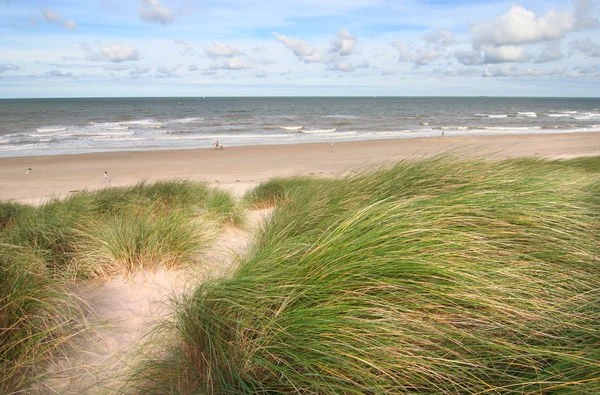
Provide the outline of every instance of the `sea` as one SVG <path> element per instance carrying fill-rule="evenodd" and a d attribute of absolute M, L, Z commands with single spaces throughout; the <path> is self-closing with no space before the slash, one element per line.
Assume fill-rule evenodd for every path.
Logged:
<path fill-rule="evenodd" d="M 13 157 L 119 151 L 158 150 L 192 148 L 211 148 L 216 139 L 225 147 L 255 145 L 313 143 L 329 143 L 385 139 L 402 139 L 447 136 L 504 135 L 518 134 L 600 132 L 600 98 L 520 98 L 498 97 L 226 97 L 199 97 L 195 98 L 120 98 L 0 99 L 0 157 Z"/>

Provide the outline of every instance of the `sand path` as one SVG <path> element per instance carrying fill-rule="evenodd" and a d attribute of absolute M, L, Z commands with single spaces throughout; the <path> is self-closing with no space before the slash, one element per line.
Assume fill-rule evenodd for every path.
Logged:
<path fill-rule="evenodd" d="M 172 298 L 180 296 L 204 278 L 223 275 L 236 259 L 248 249 L 255 231 L 269 214 L 271 210 L 256 210 L 249 213 L 246 229 L 226 228 L 201 258 L 202 266 L 193 270 L 160 270 L 155 273 L 140 273 L 130 279 L 119 277 L 106 282 L 81 282 L 74 285 L 72 291 L 86 305 L 87 319 L 93 330 L 89 337 L 80 340 L 77 349 L 70 352 L 49 369 L 47 376 L 32 390 L 36 394 L 110 394 L 115 392 L 129 365 L 133 362 L 136 346 L 156 321 L 170 313 L 168 301 Z"/>

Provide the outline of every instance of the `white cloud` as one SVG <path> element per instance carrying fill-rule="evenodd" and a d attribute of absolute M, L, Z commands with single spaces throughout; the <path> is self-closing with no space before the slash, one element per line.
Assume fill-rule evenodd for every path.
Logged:
<path fill-rule="evenodd" d="M 564 56 L 561 51 L 559 43 L 549 43 L 538 55 L 534 62 L 535 63 L 544 63 L 551 62 L 562 59 Z"/>
<path fill-rule="evenodd" d="M 6 63 L 4 64 L 0 64 L 0 73 L 3 73 L 7 71 L 14 71 L 22 69 L 18 66 L 10 63 Z"/>
<path fill-rule="evenodd" d="M 68 30 L 73 31 L 77 29 L 77 25 L 73 20 L 69 20 L 65 22 L 64 25 Z"/>
<path fill-rule="evenodd" d="M 435 28 L 434 31 L 427 33 L 424 37 L 425 41 L 431 44 L 436 44 L 444 46 L 449 46 L 455 44 L 456 42 L 455 38 L 452 32 Z"/>
<path fill-rule="evenodd" d="M 192 63 L 188 65 L 188 71 L 191 72 L 197 71 L 199 69 L 198 65 L 194 64 L 196 63 Z"/>
<path fill-rule="evenodd" d="M 434 73 L 439 74 L 446 77 L 463 77 L 476 75 L 479 71 L 474 68 L 461 68 L 457 69 L 450 67 L 445 68 L 434 68 L 433 71 Z"/>
<path fill-rule="evenodd" d="M 485 24 L 472 26 L 473 42 L 475 48 L 485 45 L 516 45 L 526 43 L 531 43 L 548 40 L 557 40 L 563 38 L 568 32 L 573 31 L 576 27 L 576 18 L 574 13 L 568 12 L 558 13 L 552 10 L 543 17 L 537 18 L 534 12 L 528 10 L 522 7 L 516 5 L 511 7 L 507 13 L 498 17 L 492 22 Z"/>
<path fill-rule="evenodd" d="M 346 72 L 352 72 L 358 69 L 363 68 L 369 68 L 370 66 L 369 62 L 367 61 L 366 60 L 356 65 L 354 65 L 351 61 L 347 60 L 346 60 L 341 61 L 336 63 L 332 63 L 328 65 L 328 69 L 331 70 Z"/>
<path fill-rule="evenodd" d="M 306 63 L 323 63 L 323 57 L 319 51 L 302 40 L 281 35 L 275 32 L 274 34 L 277 40 L 283 44 L 289 49 L 301 60 Z"/>
<path fill-rule="evenodd" d="M 239 70 L 250 69 L 254 67 L 253 65 L 247 62 L 247 60 L 241 57 L 234 57 L 225 59 L 219 64 L 215 64 L 211 65 L 210 69 L 215 70 Z"/>
<path fill-rule="evenodd" d="M 255 75 L 256 75 L 257 78 L 265 78 L 267 75 L 265 71 L 263 70 L 258 70 Z"/>
<path fill-rule="evenodd" d="M 493 65 L 491 66 L 487 66 L 482 75 L 484 77 L 544 77 L 556 75 L 561 75 L 565 74 L 565 68 L 562 66 L 557 66 L 553 69 L 549 70 L 534 69 L 530 67 L 526 70 L 522 71 L 514 65 L 509 66 L 507 65 L 501 66 Z"/>
<path fill-rule="evenodd" d="M 572 53 L 578 52 L 583 54 L 588 57 L 600 57 L 600 45 L 591 41 L 590 37 L 585 39 L 581 39 L 575 40 L 570 43 L 570 48 Z"/>
<path fill-rule="evenodd" d="M 427 65 L 442 56 L 440 52 L 427 47 L 423 47 L 417 51 L 413 58 L 414 58 L 414 64 L 420 66 Z"/>
<path fill-rule="evenodd" d="M 416 67 L 421 66 L 427 65 L 441 57 L 443 55 L 440 51 L 432 49 L 428 47 L 424 47 L 417 50 L 408 47 L 403 43 L 399 41 L 394 41 L 390 45 L 398 50 L 398 61 L 403 62 L 413 62 Z"/>
<path fill-rule="evenodd" d="M 481 48 L 484 54 L 484 63 L 491 63 L 514 62 L 524 62 L 529 60 L 532 57 L 526 53 L 522 47 L 511 45 L 496 46 L 484 45 Z"/>
<path fill-rule="evenodd" d="M 195 52 L 193 48 L 190 44 L 183 40 L 173 39 L 173 41 L 177 44 L 182 45 L 184 48 L 181 54 L 182 56 L 189 55 L 194 55 Z"/>
<path fill-rule="evenodd" d="M 40 11 L 45 20 L 50 23 L 54 23 L 59 24 L 63 22 L 63 18 L 61 14 L 51 9 L 47 8 L 42 8 Z"/>
<path fill-rule="evenodd" d="M 63 25 L 67 30 L 73 31 L 77 29 L 77 25 L 75 21 L 71 20 L 65 21 L 61 14 L 52 9 L 48 8 L 42 8 L 40 11 L 44 19 L 49 23 Z"/>
<path fill-rule="evenodd" d="M 241 53 L 238 49 L 231 45 L 226 43 L 218 42 L 213 42 L 211 46 L 205 48 L 204 51 L 207 56 L 215 58 L 218 57 L 232 57 L 240 54 Z"/>
<path fill-rule="evenodd" d="M 92 61 L 106 61 L 117 62 L 139 60 L 139 52 L 135 46 L 126 46 L 118 44 L 113 44 L 109 47 L 100 46 L 100 50 L 98 52 L 94 52 L 87 42 L 80 42 L 79 44 L 86 54 L 86 59 Z"/>
<path fill-rule="evenodd" d="M 471 50 L 463 51 L 455 51 L 454 56 L 456 60 L 464 65 L 480 65 L 484 63 L 482 55 L 480 51 Z"/>
<path fill-rule="evenodd" d="M 99 0 L 102 6 L 107 10 L 111 12 L 115 12 L 119 10 L 118 6 L 109 0 Z"/>
<path fill-rule="evenodd" d="M 341 56 L 346 56 L 354 53 L 356 45 L 357 39 L 356 37 L 352 35 L 346 30 L 342 29 L 337 32 L 337 39 L 334 39 L 331 43 L 331 47 L 329 52 L 337 54 Z"/>
<path fill-rule="evenodd" d="M 138 0 L 138 13 L 141 19 L 147 22 L 166 24 L 170 23 L 174 21 L 176 17 L 174 12 L 160 3 L 160 0 Z"/>
<path fill-rule="evenodd" d="M 140 65 L 136 65 L 134 69 L 129 72 L 129 73 L 132 77 L 133 78 L 137 78 L 141 76 L 150 72 L 151 71 L 151 67 Z"/>
<path fill-rule="evenodd" d="M 46 76 L 57 77 L 71 77 L 74 75 L 70 72 L 66 73 L 64 73 L 58 70 L 52 70 L 50 71 L 45 73 Z"/>
<path fill-rule="evenodd" d="M 114 62 L 130 61 L 139 59 L 139 52 L 135 46 L 126 46 L 118 44 L 112 44 L 111 47 L 105 47 L 101 48 L 100 52 L 104 59 Z"/>
<path fill-rule="evenodd" d="M 157 74 L 156 77 L 159 78 L 180 78 L 180 76 L 176 72 L 181 66 L 182 65 L 177 65 L 177 66 L 170 68 L 163 66 L 156 67 Z"/>

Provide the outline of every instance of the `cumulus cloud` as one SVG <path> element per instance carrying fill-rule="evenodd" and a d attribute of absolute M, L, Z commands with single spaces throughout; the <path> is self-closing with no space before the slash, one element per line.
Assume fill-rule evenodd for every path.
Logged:
<path fill-rule="evenodd" d="M 365 60 L 356 65 L 348 60 L 344 60 L 336 63 L 332 63 L 328 65 L 328 69 L 330 70 L 346 72 L 353 72 L 361 68 L 369 68 L 370 66 L 369 62 Z"/>
<path fill-rule="evenodd" d="M 130 61 L 139 59 L 139 52 L 135 46 L 127 46 L 116 44 L 112 44 L 111 47 L 103 47 L 100 52 L 103 57 L 107 60 L 114 62 Z"/>
<path fill-rule="evenodd" d="M 159 78 L 180 78 L 180 76 L 176 72 L 181 66 L 182 65 L 177 65 L 177 66 L 170 68 L 163 66 L 156 67 L 157 74 L 156 77 Z"/>
<path fill-rule="evenodd" d="M 400 41 L 395 41 L 391 43 L 391 46 L 397 49 L 398 53 L 398 61 L 403 62 L 410 62 L 414 63 L 415 67 L 427 65 L 441 57 L 443 55 L 442 52 L 428 47 L 424 47 L 419 49 L 414 49 L 410 48 Z"/>
<path fill-rule="evenodd" d="M 49 23 L 63 25 L 67 30 L 73 31 L 77 29 L 77 25 L 75 21 L 71 20 L 65 21 L 61 14 L 52 9 L 48 8 L 42 8 L 40 11 L 45 21 Z"/>
<path fill-rule="evenodd" d="M 229 44 L 220 42 L 213 42 L 212 44 L 204 49 L 204 51 L 207 56 L 215 58 L 220 57 L 233 57 L 242 53 L 239 50 L 233 46 Z"/>
<path fill-rule="evenodd" d="M 575 40 L 570 43 L 570 49 L 572 53 L 578 52 L 588 57 L 600 57 L 600 45 L 596 43 L 592 42 L 590 38 Z"/>
<path fill-rule="evenodd" d="M 105 61 L 118 62 L 139 60 L 139 52 L 135 46 L 128 46 L 117 44 L 113 44 L 109 47 L 100 46 L 100 50 L 96 52 L 92 50 L 88 43 L 84 42 L 80 42 L 80 45 L 86 54 L 86 59 L 92 61 Z"/>
<path fill-rule="evenodd" d="M 484 58 L 483 59 L 484 63 L 492 63 L 515 62 L 525 62 L 529 60 L 531 56 L 525 52 L 523 48 L 519 46 L 510 45 L 496 46 L 485 45 L 481 47 L 482 52 L 483 50 Z"/>
<path fill-rule="evenodd" d="M 568 33 L 576 29 L 577 23 L 577 19 L 575 13 L 571 12 L 564 12 L 558 13 L 552 10 L 548 12 L 545 16 L 538 18 L 535 13 L 520 6 L 515 5 L 510 8 L 508 12 L 501 16 L 497 17 L 494 21 L 484 24 L 476 25 L 472 27 L 473 39 L 473 44 L 475 48 L 479 48 L 485 45 L 499 46 L 523 44 L 549 40 L 558 40 L 564 37 Z"/>
<path fill-rule="evenodd" d="M 46 76 L 57 77 L 72 77 L 73 75 L 71 72 L 65 73 L 55 69 L 45 73 Z"/>
<path fill-rule="evenodd" d="M 507 66 L 509 65 L 500 66 L 496 65 L 487 66 L 482 75 L 484 77 L 544 77 L 556 75 L 561 75 L 565 74 L 565 68 L 562 66 L 557 66 L 553 69 L 548 70 L 536 69 L 530 67 L 525 70 L 521 70 L 515 65 Z"/>
<path fill-rule="evenodd" d="M 455 38 L 452 32 L 445 30 L 437 29 L 437 28 L 433 31 L 428 33 L 423 37 L 427 43 L 439 45 L 444 46 L 449 46 L 455 44 L 456 42 Z"/>
<path fill-rule="evenodd" d="M 354 53 L 357 41 L 357 38 L 344 29 L 341 29 L 336 34 L 337 38 L 331 42 L 330 53 L 337 54 L 341 56 L 346 56 Z"/>
<path fill-rule="evenodd" d="M 549 43 L 538 55 L 534 62 L 535 63 L 545 63 L 554 61 L 562 59 L 564 56 L 561 51 L 559 43 Z"/>
<path fill-rule="evenodd" d="M 293 52 L 295 56 L 305 63 L 323 63 L 323 57 L 319 51 L 302 40 L 285 36 L 274 32 L 276 39 Z"/>
<path fill-rule="evenodd" d="M 484 63 L 483 57 L 480 51 L 470 50 L 464 51 L 455 51 L 454 56 L 458 62 L 464 65 L 470 66 L 475 65 L 480 65 Z"/>
<path fill-rule="evenodd" d="M 0 64 L 0 73 L 3 73 L 9 71 L 14 71 L 22 69 L 18 66 L 11 63 L 6 63 L 4 64 Z"/>
<path fill-rule="evenodd" d="M 211 64 L 210 69 L 215 70 L 241 70 L 250 69 L 255 67 L 245 59 L 241 57 L 233 57 L 231 58 L 225 59 L 220 63 Z"/>
<path fill-rule="evenodd" d="M 171 23 L 175 20 L 176 16 L 174 12 L 160 3 L 160 0 L 138 0 L 138 13 L 141 19 L 147 22 L 165 24 Z"/>

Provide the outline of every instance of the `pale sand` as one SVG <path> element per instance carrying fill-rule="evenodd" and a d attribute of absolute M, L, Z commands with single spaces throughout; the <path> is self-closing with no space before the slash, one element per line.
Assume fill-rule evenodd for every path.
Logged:
<path fill-rule="evenodd" d="M 509 157 L 536 156 L 550 158 L 569 158 L 583 156 L 600 155 L 600 133 L 549 134 L 502 136 L 473 136 L 386 140 L 329 144 L 325 143 L 316 144 L 228 147 L 221 151 L 206 149 L 107 153 L 34 157 L 0 158 L 0 200 L 12 200 L 36 204 L 55 196 L 66 196 L 73 191 L 90 190 L 111 186 L 131 185 L 142 180 L 152 181 L 177 178 L 217 184 L 239 194 L 258 183 L 276 176 L 310 175 L 329 176 L 360 167 L 397 160 L 408 157 L 429 155 L 451 150 L 456 150 L 500 158 Z M 108 171 L 111 183 L 102 183 L 104 171 Z"/>

